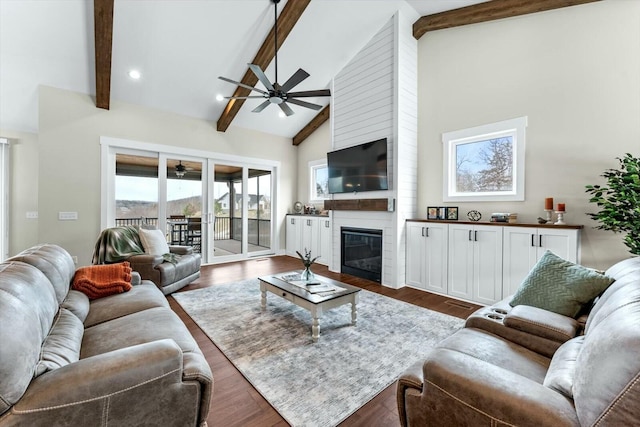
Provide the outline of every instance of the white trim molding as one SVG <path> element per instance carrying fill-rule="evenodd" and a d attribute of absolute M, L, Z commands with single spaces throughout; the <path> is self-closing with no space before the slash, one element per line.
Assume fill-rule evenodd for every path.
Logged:
<path fill-rule="evenodd" d="M 10 178 L 10 146 L 8 138 L 0 138 L 0 262 L 8 258 L 9 252 L 9 214 Z"/>

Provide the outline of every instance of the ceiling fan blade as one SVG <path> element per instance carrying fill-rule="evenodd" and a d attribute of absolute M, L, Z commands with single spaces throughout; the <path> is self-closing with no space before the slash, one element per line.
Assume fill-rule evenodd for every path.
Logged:
<path fill-rule="evenodd" d="M 272 83 L 269 80 L 259 66 L 258 66 L 254 64 L 248 64 L 249 67 L 267 89 L 271 91 L 275 90 Z"/>
<path fill-rule="evenodd" d="M 252 112 L 258 113 L 265 109 L 265 108 L 271 104 L 272 103 L 268 100 L 265 101 L 257 107 L 252 110 Z"/>
<path fill-rule="evenodd" d="M 295 97 L 312 97 L 331 96 L 330 90 L 329 89 L 325 89 L 323 90 L 315 90 L 309 91 L 295 92 L 287 93 L 288 98 Z"/>
<path fill-rule="evenodd" d="M 261 95 L 258 95 L 254 96 L 246 96 L 236 97 L 232 96 L 228 97 L 224 97 L 224 99 L 247 99 L 260 98 L 264 99 L 265 97 Z"/>
<path fill-rule="evenodd" d="M 253 87 L 249 85 L 229 79 L 225 77 L 219 76 L 218 78 L 222 80 L 242 87 L 259 92 L 264 94 L 268 94 L 269 93 L 261 89 Z"/>
<path fill-rule="evenodd" d="M 289 98 L 288 98 L 286 102 L 292 103 L 300 106 L 316 110 L 321 110 L 319 109 L 324 108 L 322 106 L 317 104 L 311 103 L 305 101 Z"/>
<path fill-rule="evenodd" d="M 278 104 L 281 109 L 285 114 L 286 116 L 290 116 L 294 114 L 294 112 L 285 102 Z"/>
<path fill-rule="evenodd" d="M 301 82 L 310 76 L 307 72 L 300 68 L 282 85 L 281 90 L 286 93 Z"/>

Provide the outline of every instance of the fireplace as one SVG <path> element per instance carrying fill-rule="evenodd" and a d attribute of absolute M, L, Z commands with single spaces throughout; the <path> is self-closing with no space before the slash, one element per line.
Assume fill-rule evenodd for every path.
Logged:
<path fill-rule="evenodd" d="M 346 227 L 341 227 L 341 272 L 381 283 L 382 259 L 382 230 L 366 229 Z"/>

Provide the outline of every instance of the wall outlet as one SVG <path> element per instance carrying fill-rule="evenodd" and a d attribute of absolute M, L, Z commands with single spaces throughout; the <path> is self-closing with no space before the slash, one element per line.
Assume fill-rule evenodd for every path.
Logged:
<path fill-rule="evenodd" d="M 29 219 L 37 219 L 38 217 L 38 211 L 27 211 L 26 214 L 26 218 Z"/>
<path fill-rule="evenodd" d="M 63 220 L 77 220 L 78 218 L 78 213 L 76 212 L 59 212 L 58 215 L 58 219 L 62 221 Z"/>
<path fill-rule="evenodd" d="M 79 264 L 78 263 L 78 257 L 76 256 L 72 256 L 72 259 L 75 265 Z"/>

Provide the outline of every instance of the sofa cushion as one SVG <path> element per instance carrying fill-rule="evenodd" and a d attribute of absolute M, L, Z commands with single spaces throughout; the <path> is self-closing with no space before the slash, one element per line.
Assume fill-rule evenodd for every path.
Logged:
<path fill-rule="evenodd" d="M 75 271 L 75 265 L 71 257 L 67 251 L 59 246 L 51 244 L 41 244 L 27 249 L 8 259 L 7 261 L 18 261 L 32 265 L 40 270 L 48 279 L 56 293 L 58 303 L 60 303 L 65 299 L 70 287 L 70 283 Z"/>
<path fill-rule="evenodd" d="M 56 298 L 56 293 L 46 276 L 34 266 L 17 261 L 0 264 L 0 414 L 4 413 L 21 398 L 33 378 L 34 368 L 39 361 L 41 346 L 50 329 L 59 307 Z"/>
<path fill-rule="evenodd" d="M 156 229 L 152 230 L 142 229 L 142 227 L 139 231 L 139 236 L 145 251 L 145 253 L 153 255 L 162 255 L 170 253 L 169 247 L 165 237 L 161 230 Z"/>
<path fill-rule="evenodd" d="M 584 342 L 584 336 L 579 336 L 568 341 L 558 348 L 552 359 L 543 384 L 544 385 L 555 390 L 569 398 L 573 399 L 573 383 L 576 367 L 576 360 Z"/>
<path fill-rule="evenodd" d="M 38 376 L 44 373 L 64 366 L 79 360 L 80 349 L 84 328 L 83 324 L 77 316 L 70 311 L 64 308 L 59 310 L 58 314 L 50 331 L 43 344 L 40 355 L 40 359 L 36 367 L 34 376 Z"/>
<path fill-rule="evenodd" d="M 129 292 L 98 299 L 92 301 L 90 307 L 90 311 L 84 323 L 86 328 L 137 312 L 156 307 L 164 307 L 168 309 L 169 305 L 163 293 L 150 281 L 144 281 L 143 284 L 133 287 Z"/>
<path fill-rule="evenodd" d="M 526 277 L 516 292 L 510 303 L 510 306 L 527 305 L 547 310 L 573 318 L 579 314 L 583 306 L 591 301 L 612 283 L 614 279 L 587 268 L 562 259 L 550 251 L 546 251 Z"/>
<path fill-rule="evenodd" d="M 90 308 L 90 304 L 89 299 L 87 295 L 79 291 L 74 290 L 70 290 L 67 296 L 60 306 L 60 307 L 68 310 L 78 317 L 81 322 L 84 322 L 89 312 Z"/>

